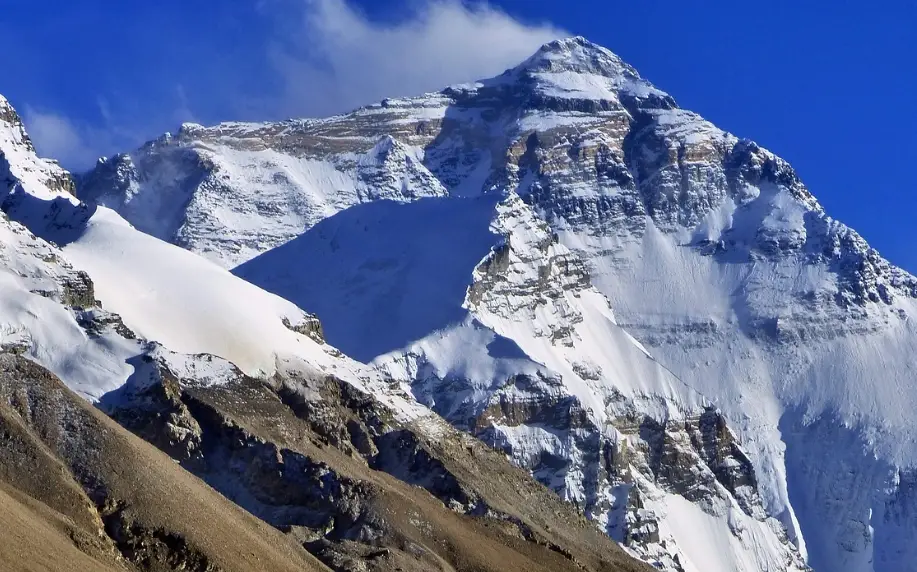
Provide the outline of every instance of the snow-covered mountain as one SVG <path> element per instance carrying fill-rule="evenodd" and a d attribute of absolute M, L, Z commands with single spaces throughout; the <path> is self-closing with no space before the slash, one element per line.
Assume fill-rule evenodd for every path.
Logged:
<path fill-rule="evenodd" d="M 495 78 L 414 98 L 392 99 L 334 118 L 259 124 L 188 125 L 131 153 L 103 161 L 79 181 L 79 197 L 114 209 L 139 229 L 205 256 L 253 283 L 319 315 L 330 343 L 391 379 L 409 381 L 414 396 L 456 425 L 506 453 L 638 555 L 669 570 L 787 570 L 803 568 L 850 572 L 917 570 L 917 506 L 913 484 L 917 454 L 915 365 L 917 279 L 884 260 L 855 231 L 829 217 L 786 162 L 756 144 L 724 132 L 677 104 L 614 54 L 579 37 L 548 43 L 527 61 Z"/>
<path fill-rule="evenodd" d="M 447 423 L 411 395 L 410 381 L 351 359 L 326 342 L 316 317 L 193 253 L 137 230 L 112 209 L 76 200 L 70 175 L 55 164 L 38 158 L 14 109 L 0 97 L 0 288 L 0 495 L 5 533 L 0 540 L 0 568 L 159 570 L 346 569 L 393 570 L 647 570 L 568 505 L 498 453 Z M 392 142 L 379 144 L 373 159 L 357 160 L 361 173 L 380 182 L 390 174 L 385 161 L 399 151 Z M 32 563 L 23 547 L 41 552 Z"/>
<path fill-rule="evenodd" d="M 141 229 L 210 258 L 242 277 L 320 315 L 330 342 L 395 379 L 411 379 L 413 395 L 457 425 L 504 451 L 638 554 L 673 570 L 786 570 L 808 561 L 816 570 L 909 570 L 915 561 L 910 544 L 917 518 L 908 483 L 914 461 L 911 366 L 915 279 L 878 256 L 856 233 L 828 216 L 786 163 L 755 144 L 724 132 L 678 105 L 609 51 L 578 38 L 549 43 L 527 61 L 498 77 L 415 98 L 393 99 L 336 118 L 266 124 L 189 125 L 132 153 L 105 160 L 81 180 L 79 196 L 116 209 Z"/>
<path fill-rule="evenodd" d="M 260 124 L 189 125 L 134 152 L 102 162 L 81 181 L 80 197 L 114 207 L 139 228 L 215 260 L 247 279 L 320 315 L 331 343 L 396 378 L 411 378 L 414 395 L 455 423 L 502 449 L 635 551 L 675 569 L 783 570 L 804 556 L 816 570 L 906 570 L 916 562 L 910 542 L 917 523 L 909 476 L 915 459 L 912 368 L 915 279 L 884 260 L 854 232 L 828 216 L 786 163 L 757 145 L 724 132 L 678 105 L 613 54 L 580 38 L 550 43 L 524 63 L 496 78 L 415 98 L 393 99 L 332 119 Z"/>

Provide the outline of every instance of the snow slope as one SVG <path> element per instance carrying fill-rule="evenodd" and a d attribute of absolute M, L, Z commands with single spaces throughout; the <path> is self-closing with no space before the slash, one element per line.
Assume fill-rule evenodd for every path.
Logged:
<path fill-rule="evenodd" d="M 92 319 L 90 306 L 94 305 L 91 283 L 68 262 L 59 249 L 34 235 L 23 226 L 0 214 L 0 348 L 21 353 L 45 366 L 59 376 L 68 380 L 74 390 L 90 398 L 96 398 L 122 384 L 132 371 L 126 360 L 140 351 L 136 343 L 107 328 L 92 336 L 83 325 Z M 70 189 L 64 172 L 54 164 L 38 159 L 17 115 L 7 101 L 0 96 L 0 195 L 32 193 L 42 198 L 60 197 L 69 204 L 77 202 L 62 189 Z"/>
<path fill-rule="evenodd" d="M 33 236 L 24 227 L 3 219 L 0 223 L 0 346 L 7 350 L 20 352 L 44 365 L 60 377 L 68 379 L 71 388 L 88 397 L 96 398 L 120 385 L 131 373 L 125 360 L 139 352 L 136 343 L 108 330 L 98 336 L 89 335 L 78 321 L 84 317 L 81 309 L 70 309 L 64 301 L 67 297 L 66 286 L 81 279 L 57 249 Z"/>
<path fill-rule="evenodd" d="M 331 343 L 352 357 L 367 362 L 387 352 L 400 349 L 434 331 L 445 329 L 465 317 L 462 301 L 473 269 L 489 252 L 497 237 L 490 232 L 489 225 L 495 198 L 456 200 L 429 198 L 409 203 L 377 201 L 354 206 L 322 221 L 297 238 L 235 269 L 235 274 L 320 315 L 335 316 L 325 328 L 325 335 Z"/>
<path fill-rule="evenodd" d="M 246 375 L 262 379 L 278 372 L 323 372 L 338 377 L 374 394 L 406 422 L 421 420 L 432 428 L 444 425 L 397 386 L 365 366 L 346 357 L 313 334 L 314 317 L 287 301 L 264 291 L 195 254 L 136 230 L 112 209 L 83 204 L 70 194 L 69 174 L 37 157 L 13 109 L 0 99 L 5 116 L 0 118 L 0 163 L 6 166 L 0 223 L 0 337 L 3 349 L 22 353 L 53 371 L 69 386 L 90 399 L 99 400 L 127 384 L 143 383 L 145 359 L 158 361 L 177 374 L 193 372 L 197 383 L 217 383 L 237 367 Z"/>
<path fill-rule="evenodd" d="M 282 319 L 295 323 L 305 318 L 300 310 L 291 304 L 234 277 L 216 265 L 203 263 L 199 256 L 163 243 L 154 238 L 136 231 L 115 213 L 102 207 L 89 219 L 85 232 L 79 239 L 66 245 L 63 250 L 68 259 L 93 277 L 97 294 L 107 307 L 118 313 L 129 327 L 144 338 L 157 341 L 176 352 L 191 354 L 208 353 L 228 359 L 249 375 L 257 377 L 274 373 L 276 354 L 299 351 L 301 345 L 291 331 L 283 325 Z"/>

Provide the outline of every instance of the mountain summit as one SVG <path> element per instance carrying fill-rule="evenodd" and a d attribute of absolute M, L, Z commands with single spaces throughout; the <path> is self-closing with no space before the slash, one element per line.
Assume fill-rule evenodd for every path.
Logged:
<path fill-rule="evenodd" d="M 656 89 L 647 81 L 641 78 L 636 70 L 609 50 L 580 37 L 573 37 L 545 44 L 530 58 L 491 82 L 511 79 L 535 84 L 537 91 L 544 94 L 553 94 L 560 97 L 582 98 L 609 101 L 619 101 L 621 92 L 638 97 L 651 95 L 670 99 L 668 95 Z"/>
<path fill-rule="evenodd" d="M 564 39 L 559 39 L 543 45 L 536 53 L 514 69 L 514 71 L 547 72 L 557 73 L 566 71 L 577 73 L 586 73 L 604 76 L 608 78 L 614 78 L 624 75 L 628 75 L 633 78 L 639 78 L 637 72 L 611 51 L 599 45 L 593 43 L 581 36 L 576 36 Z"/>
<path fill-rule="evenodd" d="M 307 548 L 332 566 L 355 554 L 344 541 L 384 545 L 409 528 L 373 528 L 398 519 L 348 483 L 367 480 L 361 464 L 425 489 L 454 513 L 519 525 L 520 536 L 591 569 L 602 569 L 567 523 L 558 533 L 563 543 L 547 544 L 540 506 L 563 506 L 536 494 L 523 501 L 483 474 L 506 457 L 591 520 L 589 527 L 622 544 L 632 556 L 663 570 L 896 572 L 915 569 L 917 524 L 912 469 L 917 463 L 917 422 L 908 405 L 917 401 L 917 279 L 885 260 L 850 228 L 830 217 L 788 163 L 752 141 L 740 139 L 679 106 L 610 51 L 578 37 L 552 42 L 503 75 L 414 97 L 396 97 L 332 118 L 182 127 L 133 151 L 104 160 L 77 180 L 78 198 L 43 212 L 16 181 L 3 209 L 38 235 L 55 241 L 74 266 L 92 276 L 102 304 L 151 345 L 124 351 L 128 363 L 157 363 L 126 380 L 110 413 L 259 517 L 305 539 Z M 274 489 L 275 458 L 317 476 L 321 448 L 286 440 L 272 454 L 257 443 L 282 443 L 269 427 L 291 414 L 309 425 L 309 434 L 358 459 L 359 471 L 328 460 L 348 501 L 301 514 L 318 496 L 291 500 L 295 510 L 274 511 L 301 472 L 289 471 Z M 202 444 L 214 425 L 227 436 L 241 423 L 251 448 L 237 452 L 233 436 L 211 448 Z M 180 445 L 157 438 L 161 418 L 172 419 L 169 435 L 191 435 Z M 327 514 L 342 510 L 354 518 L 327 531 Z M 41 351 L 27 355 L 68 379 Z M 254 458 L 265 473 L 237 472 Z M 201 376 L 228 389 L 199 389 Z M 422 555 L 402 542 L 396 555 Z M 525 476 L 500 467 L 494 474 Z"/>

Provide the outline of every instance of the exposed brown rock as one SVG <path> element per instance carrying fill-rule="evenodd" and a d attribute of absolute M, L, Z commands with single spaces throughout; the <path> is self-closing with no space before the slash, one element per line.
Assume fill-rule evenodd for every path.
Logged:
<path fill-rule="evenodd" d="M 523 471 L 512 466 L 504 456 L 471 437 L 445 428 L 445 434 L 434 440 L 423 430 L 398 423 L 387 409 L 369 395 L 333 377 L 276 377 L 267 382 L 244 378 L 225 386 L 178 388 L 165 378 L 161 389 L 150 388 L 136 401 L 146 403 L 140 408 L 127 403 L 111 414 L 144 436 L 161 435 L 177 416 L 186 428 L 200 427 L 192 431 L 199 455 L 190 459 L 182 449 L 160 439 L 156 442 L 176 460 L 248 510 L 294 537 L 334 570 L 606 570 L 610 571 L 649 570 L 627 555 L 583 517 Z"/>
<path fill-rule="evenodd" d="M 108 569 L 229 571 L 272 570 L 321 570 L 325 567 L 287 537 L 232 504 L 159 451 L 127 432 L 65 387 L 54 375 L 21 357 L 0 354 L 0 505 L 13 507 L 0 518 L 18 524 L 15 535 L 0 534 L 0 559 L 3 570 L 104 570 Z M 32 546 L 38 557 L 22 553 L 27 546 Z"/>

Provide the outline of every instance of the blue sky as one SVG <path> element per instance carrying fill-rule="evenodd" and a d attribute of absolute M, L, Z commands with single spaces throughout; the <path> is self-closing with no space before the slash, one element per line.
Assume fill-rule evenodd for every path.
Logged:
<path fill-rule="evenodd" d="M 588 0 L 493 0 L 488 4 L 461 4 L 456 0 L 160 0 L 156 2 L 93 0 L 0 0 L 0 89 L 23 114 L 40 150 L 76 169 L 90 164 L 95 156 L 124 150 L 187 121 L 258 120 L 329 114 L 390 95 L 407 95 L 494 74 L 519 61 L 546 40 L 559 35 L 578 34 L 611 48 L 686 107 L 739 136 L 753 139 L 789 160 L 830 214 L 856 228 L 887 257 L 916 273 L 917 189 L 912 173 L 917 157 L 917 4 L 912 0 L 886 0 L 880 3 L 773 0 L 767 3 Z"/>

